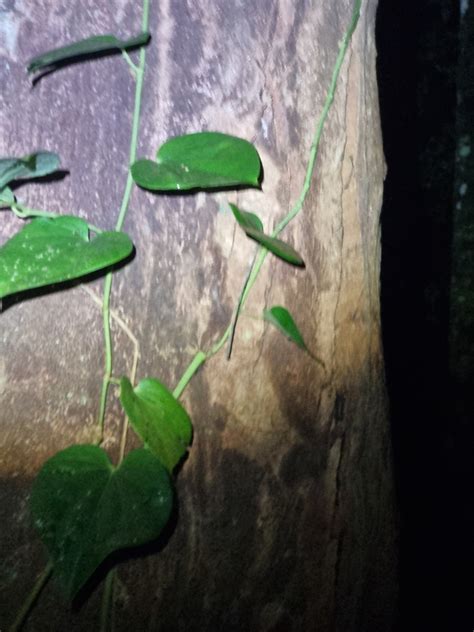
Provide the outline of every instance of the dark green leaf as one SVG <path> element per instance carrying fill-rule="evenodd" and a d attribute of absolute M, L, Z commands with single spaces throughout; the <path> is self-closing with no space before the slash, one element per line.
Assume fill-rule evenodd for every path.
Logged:
<path fill-rule="evenodd" d="M 280 258 L 294 265 L 300 266 L 304 266 L 304 262 L 299 253 L 286 243 L 278 239 L 265 234 L 260 219 L 254 214 L 238 209 L 234 204 L 229 204 L 237 221 L 248 236 L 267 248 L 267 249 Z"/>
<path fill-rule="evenodd" d="M 263 233 L 263 225 L 260 219 L 256 214 L 241 210 L 234 204 L 230 203 L 229 205 L 233 213 L 235 218 L 241 227 L 245 230 L 249 228 Z"/>
<path fill-rule="evenodd" d="M 56 454 L 44 464 L 32 487 L 31 506 L 34 522 L 49 553 L 54 566 L 54 572 L 69 598 L 73 597 L 105 559 L 112 553 L 120 549 L 141 545 L 157 538 L 169 519 L 173 501 L 173 493 L 169 475 L 157 458 L 146 449 L 132 450 L 117 469 L 112 466 L 106 454 L 101 448 L 91 445 L 81 445 L 70 447 Z"/>
<path fill-rule="evenodd" d="M 167 388 L 157 380 L 149 378 L 141 381 L 134 389 L 127 377 L 122 377 L 121 382 L 120 401 L 135 431 L 140 437 L 148 448 L 155 454 L 166 467 L 171 472 L 184 455 L 191 441 L 192 435 L 192 424 L 186 411 Z"/>
<path fill-rule="evenodd" d="M 264 319 L 272 324 L 291 340 L 301 348 L 306 350 L 307 349 L 302 336 L 297 327 L 290 313 L 286 308 L 279 306 L 275 306 L 270 309 L 263 312 Z"/>
<path fill-rule="evenodd" d="M 139 160 L 132 165 L 131 171 L 134 181 L 141 187 L 156 191 L 223 188 L 244 185 L 258 187 L 261 167 L 258 153 L 252 144 L 243 139 L 215 132 L 202 132 L 171 138 L 160 147 L 155 161 L 144 159 Z"/>
<path fill-rule="evenodd" d="M 40 177 L 51 174 L 58 169 L 60 162 L 58 154 L 50 152 L 38 152 L 21 158 L 6 158 L 0 159 L 0 191 L 13 180 L 22 179 L 30 179 Z"/>
<path fill-rule="evenodd" d="M 66 60 L 96 53 L 113 50 L 122 50 L 133 47 L 145 45 L 150 39 L 150 33 L 145 32 L 126 40 L 121 40 L 112 35 L 105 35 L 93 36 L 88 38 L 47 52 L 35 57 L 28 62 L 27 68 L 28 72 L 34 72 L 43 68 L 55 65 Z"/>
<path fill-rule="evenodd" d="M 116 232 L 103 232 L 90 241 L 87 223 L 80 218 L 69 216 L 62 216 L 54 219 L 44 218 L 34 219 L 0 248 L 0 298 L 25 290 L 73 279 L 107 267 L 122 260 L 128 256 L 134 247 L 126 233 Z"/>

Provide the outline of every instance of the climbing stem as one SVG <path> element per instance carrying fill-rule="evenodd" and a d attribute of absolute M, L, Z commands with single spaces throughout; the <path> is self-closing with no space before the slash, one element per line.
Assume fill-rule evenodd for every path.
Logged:
<path fill-rule="evenodd" d="M 53 566 L 51 560 L 45 567 L 36 582 L 28 597 L 23 604 L 8 632 L 18 632 L 22 627 L 41 592 L 52 574 Z"/>
<path fill-rule="evenodd" d="M 54 219 L 62 216 L 63 215 L 57 213 L 46 211 L 40 209 L 36 209 L 25 206 L 18 202 L 15 202 L 10 208 L 14 214 L 18 217 L 22 219 L 31 218 L 50 218 Z M 90 231 L 98 234 L 102 232 L 102 230 L 94 225 L 86 222 Z"/>
<path fill-rule="evenodd" d="M 331 80 L 322 111 L 317 121 L 313 137 L 305 178 L 301 192 L 296 202 L 289 212 L 277 225 L 271 236 L 276 238 L 284 229 L 298 214 L 302 209 L 310 188 L 323 129 L 330 109 L 334 99 L 337 83 L 341 68 L 348 49 L 351 38 L 359 19 L 362 0 L 355 0 L 352 16 L 349 26 L 342 39 L 334 67 Z M 231 323 L 216 344 L 206 353 L 199 351 L 189 366 L 175 389 L 178 393 L 177 397 L 181 394 L 198 368 L 208 359 L 220 351 L 226 343 L 234 334 L 238 317 L 258 276 L 268 252 L 267 248 L 259 247 L 249 274 L 246 278 L 237 302 L 237 306 Z"/>
<path fill-rule="evenodd" d="M 105 363 L 102 388 L 101 392 L 98 424 L 103 435 L 108 390 L 113 366 L 112 345 L 110 329 L 110 314 L 109 310 L 112 285 L 112 273 L 108 273 L 105 278 L 103 293 L 103 332 L 105 352 Z M 136 159 L 142 95 L 146 58 L 146 52 L 145 47 L 141 47 L 139 53 L 139 62 L 136 71 L 136 81 L 131 136 L 129 151 L 129 167 Z M 126 183 L 119 212 L 114 230 L 120 231 L 123 226 L 129 205 L 133 184 L 130 168 L 128 167 Z M 142 31 L 148 31 L 149 13 L 149 0 L 143 0 Z"/>
<path fill-rule="evenodd" d="M 146 51 L 143 45 L 140 49 L 138 66 L 134 68 L 135 88 L 134 106 L 129 153 L 129 164 L 127 170 L 127 178 L 121 205 L 114 230 L 121 231 L 123 226 L 129 205 L 133 184 L 130 167 L 136 159 L 143 84 L 146 61 Z M 108 391 L 113 367 L 112 344 L 110 328 L 110 299 L 112 287 L 112 273 L 108 273 L 104 282 L 102 307 L 103 319 L 103 330 L 105 353 L 105 364 L 102 389 L 100 399 L 99 422 L 102 438 L 103 434 Z M 101 609 L 101 632 L 106 632 L 113 605 L 113 590 L 115 578 L 115 572 L 113 569 L 106 578 Z M 142 11 L 142 32 L 148 31 L 149 15 L 149 0 L 143 0 Z M 119 458 L 119 465 L 123 458 L 128 422 L 125 418 Z M 134 362 L 133 372 L 136 372 L 136 362 Z"/>
<path fill-rule="evenodd" d="M 277 225 L 271 236 L 276 238 L 284 229 L 299 213 L 302 209 L 310 188 L 323 129 L 335 95 L 339 75 L 352 35 L 357 25 L 360 14 L 361 0 L 356 0 L 354 6 L 350 24 L 341 42 L 334 67 L 330 84 L 322 111 L 316 125 L 310 152 L 305 178 L 301 192 L 296 202 L 289 212 Z M 242 309 L 257 278 L 261 268 L 269 251 L 261 246 L 256 259 L 238 302 L 238 313 Z"/>

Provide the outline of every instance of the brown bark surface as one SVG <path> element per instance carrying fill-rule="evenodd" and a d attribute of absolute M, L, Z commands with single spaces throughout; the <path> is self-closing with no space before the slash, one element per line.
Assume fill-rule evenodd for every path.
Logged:
<path fill-rule="evenodd" d="M 205 364 L 182 397 L 194 423 L 194 443 L 177 481 L 179 508 L 176 524 L 164 550 L 120 565 L 116 629 L 162 631 L 390 631 L 395 598 L 394 520 L 389 436 L 380 339 L 379 286 L 379 222 L 384 166 L 379 123 L 374 44 L 375 0 L 364 1 L 361 18 L 341 73 L 305 208 L 281 236 L 303 254 L 307 268 L 299 270 L 268 256 L 238 324 L 231 361 L 222 352 Z M 227 200 L 260 214 L 268 231 L 290 210 L 302 189 L 315 123 L 321 111 L 342 36 L 350 21 L 353 3 L 347 0 L 298 1 L 165 0 L 151 3 L 151 31 L 140 130 L 139 155 L 152 157 L 160 144 L 173 135 L 210 128 L 237 135 L 256 143 L 265 171 L 262 191 L 158 197 L 135 188 L 125 228 L 136 245 L 136 259 L 115 275 L 112 306 L 129 325 L 140 344 L 139 378 L 153 376 L 173 387 L 198 349 L 208 350 L 228 325 L 256 245 L 236 229 Z M 80 215 L 105 228 L 114 227 L 126 177 L 134 82 L 120 54 L 69 66 L 41 79 L 33 89 L 25 73 L 26 60 L 41 51 L 93 34 L 109 32 L 125 37 L 140 31 L 141 14 L 136 2 L 42 2 L 16 2 L 2 14 L 0 122 L 0 155 L 22 155 L 37 149 L 55 150 L 70 173 L 65 179 L 20 187 L 16 195 L 29 206 Z M 26 502 L 32 480 L 45 459 L 61 448 L 93 440 L 103 366 L 101 312 L 80 286 L 15 303 L 0 315 L 1 541 L 3 599 L 2 627 L 10 622 L 43 565 L 46 556 L 29 522 Z M 51 581 L 26 625 L 27 630 L 96 630 L 100 590 L 79 610 L 70 610 Z M 311 351 L 325 363 L 323 368 L 256 315 L 274 304 L 290 308 Z M 133 346 L 121 331 L 114 326 L 115 375 L 129 372 Z M 112 389 L 107 420 L 107 447 L 116 455 L 122 417 Z M 2 241 L 20 227 L 19 221 L 2 212 L 0 230 Z M 100 294 L 101 281 L 90 286 Z"/>

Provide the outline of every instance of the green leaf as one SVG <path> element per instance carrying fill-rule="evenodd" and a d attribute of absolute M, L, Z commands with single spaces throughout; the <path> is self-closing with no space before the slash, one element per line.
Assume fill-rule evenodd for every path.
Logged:
<path fill-rule="evenodd" d="M 238 223 L 249 237 L 255 240 L 277 256 L 282 259 L 294 265 L 301 266 L 305 265 L 303 260 L 299 253 L 288 244 L 276 238 L 270 236 L 264 233 L 262 224 L 259 218 L 254 214 L 239 209 L 233 204 L 229 204 Z"/>
<path fill-rule="evenodd" d="M 258 187 L 261 168 L 259 155 L 252 144 L 242 139 L 216 132 L 202 132 L 172 138 L 163 144 L 157 152 L 156 161 L 145 159 L 138 160 L 131 166 L 131 173 L 135 183 L 146 189 L 158 191 L 223 188 L 244 185 Z"/>
<path fill-rule="evenodd" d="M 35 218 L 0 248 L 0 298 L 25 290 L 74 279 L 107 267 L 124 259 L 132 252 L 133 245 L 130 239 L 124 232 L 103 232 L 89 240 L 88 224 L 80 218 L 69 216 L 62 216 L 53 219 L 47 218 Z"/>
<path fill-rule="evenodd" d="M 235 204 L 229 203 L 229 205 L 233 213 L 235 218 L 241 227 L 245 230 L 249 229 L 258 231 L 263 233 L 263 225 L 260 219 L 256 214 L 239 209 Z"/>
<path fill-rule="evenodd" d="M 105 35 L 93 36 L 79 41 L 69 45 L 54 49 L 33 58 L 28 63 L 27 72 L 35 72 L 43 68 L 52 66 L 69 59 L 106 51 L 117 50 L 122 50 L 147 44 L 150 38 L 150 32 L 144 32 L 132 38 L 125 40 L 121 40 L 112 35 Z"/>
<path fill-rule="evenodd" d="M 0 159 L 0 191 L 13 180 L 22 179 L 30 179 L 40 177 L 51 174 L 57 170 L 60 163 L 59 157 L 56 153 L 42 151 L 34 153 L 20 158 L 6 158 Z"/>
<path fill-rule="evenodd" d="M 0 207 L 4 205 L 8 207 L 14 203 L 15 201 L 15 197 L 12 191 L 9 187 L 5 186 L 1 191 L 0 189 Z"/>
<path fill-rule="evenodd" d="M 76 445 L 57 453 L 44 464 L 33 485 L 31 497 L 31 509 L 35 526 L 48 550 L 53 564 L 55 574 L 69 598 L 73 597 L 105 559 L 116 550 L 145 544 L 157 538 L 169 519 L 173 502 L 173 492 L 169 475 L 157 458 L 146 449 L 135 450 L 128 454 L 120 466 L 115 469 L 102 449 L 92 445 Z"/>
<path fill-rule="evenodd" d="M 289 312 L 286 308 L 279 306 L 275 306 L 270 309 L 263 312 L 264 319 L 272 324 L 291 340 L 301 348 L 307 350 L 307 349 L 302 336 Z"/>
<path fill-rule="evenodd" d="M 157 456 L 167 469 L 171 472 L 184 455 L 191 441 L 192 435 L 192 424 L 186 411 L 167 388 L 157 380 L 150 378 L 142 380 L 134 389 L 127 377 L 122 377 L 121 382 L 120 400 L 133 428 L 149 449 Z"/>

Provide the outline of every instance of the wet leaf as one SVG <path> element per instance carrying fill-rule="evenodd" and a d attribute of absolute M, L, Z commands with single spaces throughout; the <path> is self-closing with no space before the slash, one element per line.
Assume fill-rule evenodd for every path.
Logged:
<path fill-rule="evenodd" d="M 139 160 L 132 165 L 131 171 L 134 181 L 143 188 L 155 191 L 175 191 L 195 189 L 209 189 L 233 187 L 243 185 L 258 187 L 261 168 L 259 156 L 253 145 L 245 140 L 216 132 L 202 132 L 172 138 L 163 144 L 158 150 L 155 161 L 144 159 Z"/>
<path fill-rule="evenodd" d="M 127 377 L 122 377 L 121 382 L 120 400 L 133 428 L 145 444 L 160 460 L 170 472 L 184 456 L 191 441 L 192 435 L 192 426 L 191 421 L 186 411 L 167 388 L 157 380 L 151 378 L 143 379 L 134 389 Z"/>
<path fill-rule="evenodd" d="M 54 573 L 69 598 L 73 598 L 104 560 L 115 551 L 144 544 L 157 538 L 168 521 L 172 509 L 173 493 L 169 474 L 157 458 L 145 448 L 130 452 L 118 468 L 114 468 L 103 449 L 92 445 L 78 445 L 65 449 L 46 461 L 33 485 L 31 497 L 31 509 L 35 526 L 48 550 L 54 566 Z"/>
<path fill-rule="evenodd" d="M 35 218 L 0 248 L 0 298 L 25 290 L 74 279 L 107 267 L 124 259 L 132 252 L 133 245 L 129 237 L 123 232 L 103 232 L 89 240 L 88 224 L 80 218 L 71 216 L 63 216 L 52 219 L 48 218 Z"/>

